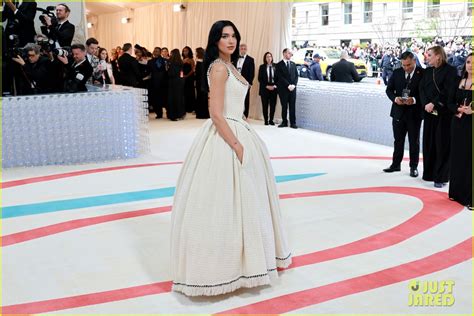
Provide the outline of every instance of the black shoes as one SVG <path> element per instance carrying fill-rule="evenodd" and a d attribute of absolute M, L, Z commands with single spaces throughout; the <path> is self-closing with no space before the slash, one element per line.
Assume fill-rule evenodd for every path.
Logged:
<path fill-rule="evenodd" d="M 268 124 L 274 126 L 275 124 L 272 120 L 268 122 Z"/>
<path fill-rule="evenodd" d="M 442 188 L 444 185 L 444 183 L 436 182 L 434 182 L 434 187 L 438 188 Z"/>
<path fill-rule="evenodd" d="M 282 124 L 278 125 L 279 128 L 288 127 L 288 124 L 286 123 L 280 123 Z"/>
<path fill-rule="evenodd" d="M 418 177 L 419 174 L 417 168 L 411 168 L 410 171 L 410 177 L 414 177 L 414 178 Z"/>
<path fill-rule="evenodd" d="M 296 124 L 291 124 L 291 126 L 290 127 L 294 129 L 297 129 L 298 128 Z"/>
<path fill-rule="evenodd" d="M 398 167 L 391 166 L 382 170 L 387 173 L 398 172 L 402 170 L 400 169 L 402 168 Z"/>

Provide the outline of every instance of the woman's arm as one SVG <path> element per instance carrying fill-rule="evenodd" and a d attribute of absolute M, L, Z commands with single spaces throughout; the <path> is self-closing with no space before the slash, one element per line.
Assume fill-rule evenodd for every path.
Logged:
<path fill-rule="evenodd" d="M 230 147 L 235 151 L 240 162 L 242 162 L 243 154 L 244 149 L 231 129 L 223 115 L 224 106 L 225 86 L 227 80 L 229 76 L 227 67 L 224 64 L 216 63 L 212 67 L 210 73 L 209 111 L 210 116 L 219 134 Z"/>

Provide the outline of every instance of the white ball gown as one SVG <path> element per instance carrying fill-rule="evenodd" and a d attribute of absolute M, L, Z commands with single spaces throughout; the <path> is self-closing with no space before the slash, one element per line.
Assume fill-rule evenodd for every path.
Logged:
<path fill-rule="evenodd" d="M 172 211 L 171 252 L 171 264 L 173 284 L 173 290 L 189 296 L 207 296 L 223 294 L 244 287 L 249 288 L 271 283 L 271 278 L 278 277 L 277 268 L 290 266 L 291 257 L 283 227 L 274 175 L 266 146 L 253 129 L 242 118 L 245 97 L 248 90 L 248 84 L 237 72 L 235 68 L 218 59 L 211 64 L 207 76 L 215 63 L 224 63 L 229 73 L 225 86 L 224 111 L 223 115 L 244 149 L 243 162 L 241 163 L 232 149 L 217 132 L 212 120 L 207 120 L 198 133 L 183 164 L 177 185 Z"/>

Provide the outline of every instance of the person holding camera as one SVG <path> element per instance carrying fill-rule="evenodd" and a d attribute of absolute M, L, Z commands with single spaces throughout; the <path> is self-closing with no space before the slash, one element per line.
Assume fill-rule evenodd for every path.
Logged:
<path fill-rule="evenodd" d="M 67 20 L 70 13 L 70 8 L 66 4 L 62 3 L 56 6 L 56 17 L 52 17 L 46 14 L 42 15 L 43 18 L 40 20 L 43 22 L 44 26 L 41 27 L 43 34 L 47 36 L 54 41 L 56 48 L 63 47 L 70 47 L 75 33 L 75 26 Z"/>
<path fill-rule="evenodd" d="M 26 55 L 26 62 L 21 55 L 12 58 L 12 60 L 21 66 L 22 72 L 21 89 L 21 94 L 27 95 L 28 94 L 32 94 L 47 93 L 53 91 L 48 78 L 52 69 L 52 61 L 46 57 L 41 55 L 40 46 L 29 42 L 24 48 L 23 51 Z"/>
<path fill-rule="evenodd" d="M 34 20 L 36 15 L 37 1 L 24 1 L 18 6 L 18 1 L 4 0 L 4 3 L 2 15 L 2 22 L 8 20 L 5 29 L 5 34 L 7 38 L 11 35 L 17 35 L 19 39 L 18 47 L 24 47 L 28 43 L 33 43 L 36 33 L 34 25 Z"/>
<path fill-rule="evenodd" d="M 423 111 L 419 90 L 420 82 L 423 76 L 423 68 L 416 66 L 416 57 L 410 52 L 406 52 L 401 55 L 402 64 L 402 68 L 396 69 L 390 78 L 386 90 L 386 94 L 393 103 L 390 114 L 392 118 L 392 125 L 394 137 L 394 150 L 391 166 L 382 170 L 387 173 L 397 172 L 401 170 L 401 163 L 403 159 L 404 151 L 405 138 L 408 132 L 410 160 L 410 177 L 418 177 L 418 169 L 420 146 L 420 133 Z"/>
<path fill-rule="evenodd" d="M 89 79 L 92 75 L 93 69 L 86 57 L 86 49 L 84 45 L 80 44 L 75 44 L 71 46 L 73 61 L 69 62 L 67 57 L 61 56 L 57 56 L 57 59 L 67 66 L 67 70 L 64 87 L 64 92 L 70 93 L 79 92 L 87 92 L 86 84 Z"/>

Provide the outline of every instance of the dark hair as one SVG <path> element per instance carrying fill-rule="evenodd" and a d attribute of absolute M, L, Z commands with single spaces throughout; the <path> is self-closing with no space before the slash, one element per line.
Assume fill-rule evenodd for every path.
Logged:
<path fill-rule="evenodd" d="M 272 64 L 273 62 L 273 57 L 272 53 L 268 52 L 266 52 L 263 57 L 263 64 L 267 64 L 266 59 L 266 58 L 268 54 L 272 57 Z"/>
<path fill-rule="evenodd" d="M 287 48 L 285 48 L 282 53 L 284 54 L 290 49 Z"/>
<path fill-rule="evenodd" d="M 192 49 L 188 46 L 185 46 L 182 51 L 182 57 L 183 59 L 187 57 L 184 56 L 184 49 L 188 49 L 188 53 L 189 51 L 187 58 L 188 58 L 192 59 L 193 57 L 193 53 Z"/>
<path fill-rule="evenodd" d="M 132 44 L 130 43 L 125 43 L 122 48 L 122 51 L 125 52 L 129 51 L 132 47 Z"/>
<path fill-rule="evenodd" d="M 231 21 L 225 20 L 221 20 L 214 23 L 211 28 L 209 32 L 208 41 L 205 53 L 204 62 L 204 68 L 203 75 L 204 77 L 202 81 L 205 86 L 205 90 L 208 91 L 209 89 L 207 78 L 207 72 L 212 62 L 219 57 L 219 50 L 217 44 L 220 40 L 222 35 L 223 29 L 227 26 L 231 26 L 234 30 L 237 41 L 235 50 L 231 56 L 231 61 L 236 62 L 239 57 L 239 50 L 241 37 L 239 32 L 235 25 Z"/>
<path fill-rule="evenodd" d="M 66 12 L 71 12 L 70 8 L 64 3 L 61 3 L 56 6 L 63 6 L 64 7 Z"/>
<path fill-rule="evenodd" d="M 162 47 L 161 49 L 162 51 L 165 50 L 169 52 L 169 49 L 166 47 Z"/>
<path fill-rule="evenodd" d="M 84 45 L 82 44 L 74 44 L 71 46 L 71 50 L 75 49 L 79 49 L 83 51 L 84 53 L 85 51 L 86 50 Z"/>
<path fill-rule="evenodd" d="M 89 46 L 92 44 L 96 44 L 98 45 L 99 43 L 97 39 L 93 38 L 89 38 L 88 40 L 87 38 L 86 45 Z"/>
<path fill-rule="evenodd" d="M 410 59 L 414 59 L 415 57 L 413 53 L 408 51 L 405 51 L 401 56 L 400 60 L 401 58 L 401 60 L 405 60 L 409 58 Z"/>
<path fill-rule="evenodd" d="M 179 49 L 173 49 L 172 51 L 171 49 L 169 61 L 171 64 L 180 65 L 180 67 L 183 63 L 183 61 L 182 61 Z"/>
<path fill-rule="evenodd" d="M 473 56 L 473 52 L 472 52 L 466 57 L 462 70 L 462 79 L 466 79 L 468 76 L 467 69 L 466 65 L 467 67 L 467 60 L 468 58 Z"/>
<path fill-rule="evenodd" d="M 204 58 L 204 54 L 205 52 L 203 48 L 202 47 L 198 47 L 197 49 L 196 47 L 196 56 L 198 59 L 202 59 Z"/>
<path fill-rule="evenodd" d="M 107 56 L 105 60 L 108 64 L 109 63 L 109 59 L 108 52 L 106 48 L 100 48 L 98 52 L 98 57 L 100 60 L 100 56 L 103 51 L 106 51 L 107 52 Z"/>

